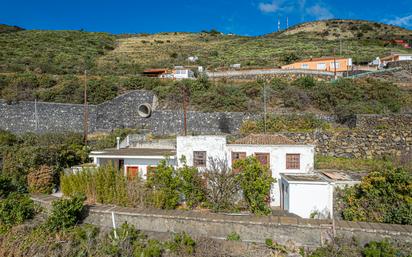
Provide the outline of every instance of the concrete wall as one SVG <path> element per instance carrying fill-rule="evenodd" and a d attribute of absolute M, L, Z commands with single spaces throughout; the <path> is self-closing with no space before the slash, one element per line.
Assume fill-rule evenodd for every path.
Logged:
<path fill-rule="evenodd" d="M 111 213 L 114 213 L 117 226 L 125 222 L 136 226 L 138 230 L 157 232 L 186 232 L 193 236 L 204 236 L 204 237 L 225 239 L 230 233 L 235 232 L 240 235 L 240 240 L 263 243 L 268 237 L 281 244 L 285 244 L 290 240 L 298 246 L 317 247 L 323 244 L 333 236 L 332 224 L 331 220 L 322 220 L 304 219 L 282 216 L 234 216 L 210 213 L 178 210 L 170 211 L 155 209 L 151 210 L 115 207 L 102 205 L 88 206 L 88 213 L 84 222 L 103 227 L 112 227 Z M 336 221 L 336 236 L 351 238 L 356 237 L 362 245 L 372 241 L 378 241 L 386 238 L 392 240 L 399 240 L 399 242 L 412 243 L 412 226 L 357 222 Z M 38 195 L 33 195 L 32 199 L 39 203 L 47 209 L 50 209 L 50 203 L 57 198 L 52 196 Z"/>
<path fill-rule="evenodd" d="M 331 216 L 333 209 L 333 186 L 329 184 L 325 183 L 296 183 L 284 181 L 282 179 L 284 185 L 287 185 L 288 192 L 284 195 L 287 196 L 285 207 L 290 212 L 298 215 L 303 218 L 310 218 L 311 214 L 316 212 L 322 218 L 327 218 Z"/>

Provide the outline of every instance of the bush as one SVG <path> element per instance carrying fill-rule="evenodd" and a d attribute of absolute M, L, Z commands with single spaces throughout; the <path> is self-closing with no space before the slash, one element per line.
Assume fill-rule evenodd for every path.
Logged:
<path fill-rule="evenodd" d="M 229 241 L 240 241 L 241 239 L 239 234 L 235 232 L 231 232 L 227 237 L 226 239 Z"/>
<path fill-rule="evenodd" d="M 85 197 L 82 195 L 78 195 L 70 199 L 63 199 L 57 200 L 52 202 L 52 209 L 50 214 L 46 222 L 46 226 L 52 231 L 56 231 L 72 227 L 80 222 L 83 214 L 84 205 L 83 204 Z"/>
<path fill-rule="evenodd" d="M 53 169 L 46 165 L 42 165 L 37 169 L 32 169 L 29 171 L 28 178 L 28 188 L 30 193 L 36 193 L 51 194 L 54 186 L 53 181 Z"/>
<path fill-rule="evenodd" d="M 180 187 L 180 180 L 176 173 L 175 169 L 171 165 L 167 164 L 167 161 L 162 161 L 156 168 L 156 170 L 153 175 L 149 176 L 147 183 L 153 190 L 152 201 L 155 207 L 165 209 L 174 209 L 178 204 L 180 200 L 179 185 Z"/>
<path fill-rule="evenodd" d="M 25 220 L 33 218 L 35 214 L 35 206 L 33 202 L 28 195 L 24 195 L 19 193 L 11 193 L 8 197 L 0 201 L 0 230 L 6 229 L 14 225 L 23 223 Z"/>
<path fill-rule="evenodd" d="M 396 251 L 395 247 L 387 241 L 385 241 L 387 240 L 379 242 L 373 241 L 367 244 L 364 248 L 362 252 L 362 254 L 366 257 L 385 257 L 400 256 L 400 253 Z"/>
<path fill-rule="evenodd" d="M 343 217 L 346 220 L 357 221 L 380 222 L 412 225 L 412 205 L 411 198 L 412 176 L 410 172 L 402 168 L 387 168 L 379 172 L 373 172 L 363 178 L 361 184 L 355 186 L 344 190 L 342 198 L 344 204 Z"/>
<path fill-rule="evenodd" d="M 177 171 L 180 181 L 179 191 L 184 195 L 185 201 L 188 207 L 193 208 L 199 205 L 205 201 L 206 197 L 206 190 L 201 176 L 199 173 L 197 168 L 184 165 L 183 167 L 178 169 Z"/>
<path fill-rule="evenodd" d="M 183 233 L 178 233 L 174 235 L 173 239 L 166 243 L 166 247 L 173 252 L 177 254 L 178 253 L 184 253 L 189 255 L 193 254 L 195 249 L 196 243 L 192 238 L 190 235 L 185 232 L 181 232 Z"/>
<path fill-rule="evenodd" d="M 3 175 L 0 175 L 0 199 L 5 198 L 12 192 L 16 190 L 16 188 L 14 184 L 13 183 L 11 178 Z"/>
<path fill-rule="evenodd" d="M 332 126 L 330 124 L 320 119 L 313 115 L 309 114 L 299 115 L 275 116 L 268 116 L 266 120 L 266 131 L 271 133 L 282 132 L 304 132 L 313 131 L 317 129 L 321 129 L 325 130 L 330 128 Z M 259 133 L 263 133 L 265 130 L 265 123 L 263 119 L 256 121 L 246 121 L 241 125 L 240 131 L 242 134 Z"/>
<path fill-rule="evenodd" d="M 234 165 L 233 169 L 239 169 L 238 180 L 243 193 L 244 198 L 251 212 L 257 214 L 270 214 L 272 210 L 268 207 L 268 203 L 270 200 L 270 191 L 272 183 L 276 182 L 271 173 L 269 167 L 263 165 L 254 157 L 248 157 L 242 160 L 238 160 Z"/>
<path fill-rule="evenodd" d="M 227 161 L 215 159 L 210 159 L 210 165 L 206 171 L 205 176 L 207 180 L 207 199 L 208 203 L 214 211 L 222 211 L 233 210 L 237 201 L 239 197 L 239 191 L 240 189 L 236 178 L 236 174 L 228 167 Z"/>

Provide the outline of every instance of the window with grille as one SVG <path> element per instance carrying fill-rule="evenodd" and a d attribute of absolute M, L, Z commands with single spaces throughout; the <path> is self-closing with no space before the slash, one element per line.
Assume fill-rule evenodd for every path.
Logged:
<path fill-rule="evenodd" d="M 258 161 L 264 166 L 270 167 L 270 157 L 269 153 L 255 153 L 255 156 Z"/>
<path fill-rule="evenodd" d="M 241 160 L 246 158 L 246 153 L 244 152 L 232 152 L 232 169 L 233 167 L 233 166 L 237 160 Z M 237 169 L 233 169 L 233 172 L 237 173 L 241 170 Z"/>
<path fill-rule="evenodd" d="M 194 151 L 193 154 L 193 166 L 198 167 L 205 167 L 206 165 L 206 151 Z"/>
<path fill-rule="evenodd" d="M 286 157 L 286 169 L 300 169 L 300 154 L 287 154 Z"/>

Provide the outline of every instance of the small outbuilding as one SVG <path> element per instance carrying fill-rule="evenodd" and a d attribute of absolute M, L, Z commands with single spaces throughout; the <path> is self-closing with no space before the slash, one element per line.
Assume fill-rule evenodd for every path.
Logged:
<path fill-rule="evenodd" d="M 296 214 L 303 218 L 312 218 L 316 217 L 321 218 L 328 218 L 333 216 L 333 185 L 323 177 L 316 173 L 306 174 L 287 174 L 281 173 L 281 208 L 288 211 L 288 212 Z"/>

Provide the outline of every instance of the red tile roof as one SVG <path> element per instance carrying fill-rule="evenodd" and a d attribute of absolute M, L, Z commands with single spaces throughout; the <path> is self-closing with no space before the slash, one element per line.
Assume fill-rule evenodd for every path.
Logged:
<path fill-rule="evenodd" d="M 283 135 L 275 134 L 251 134 L 247 136 L 234 141 L 233 144 L 245 144 L 264 145 L 297 145 L 297 143 Z"/>

